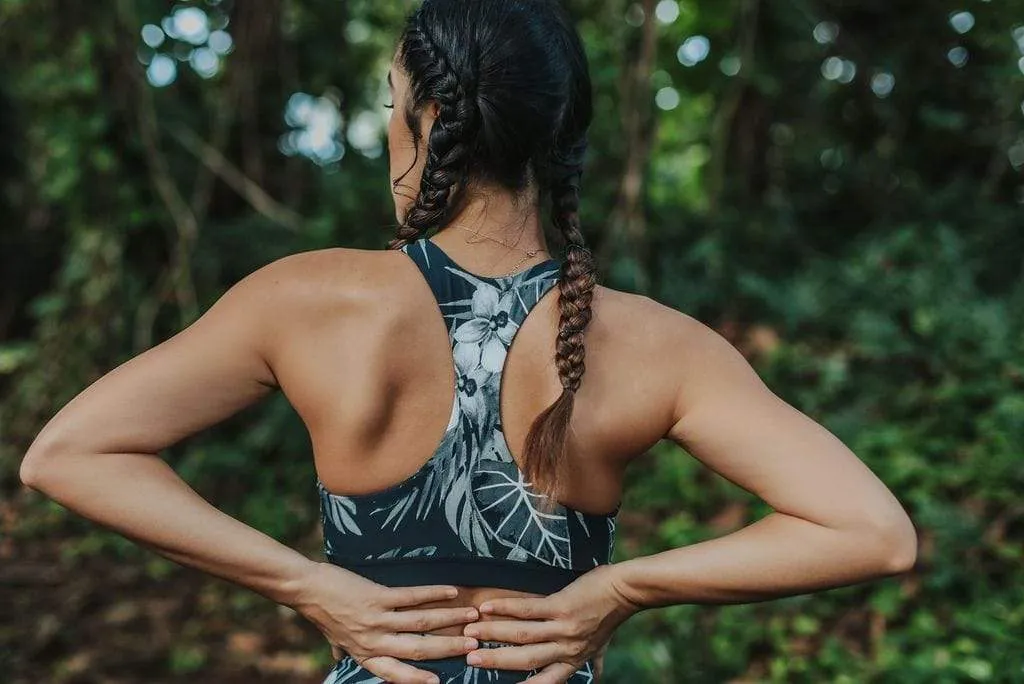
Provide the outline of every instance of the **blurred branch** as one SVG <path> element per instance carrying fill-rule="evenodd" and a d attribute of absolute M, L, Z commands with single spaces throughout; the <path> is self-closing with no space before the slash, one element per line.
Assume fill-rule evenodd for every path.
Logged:
<path fill-rule="evenodd" d="M 740 72 L 728 82 L 728 87 L 715 114 L 711 131 L 711 149 L 707 189 L 709 211 L 714 212 L 719 205 L 724 189 L 728 167 L 727 158 L 736 121 L 745 92 L 750 86 L 754 66 L 760 7 L 760 0 L 744 0 L 741 5 L 739 22 Z"/>
<path fill-rule="evenodd" d="M 259 3 L 239 3 L 236 30 L 232 33 L 238 37 L 236 56 L 237 62 L 247 66 L 235 75 L 239 82 L 239 100 L 241 107 L 241 165 L 246 175 L 259 185 L 265 183 L 265 169 L 261 153 L 263 149 L 259 115 L 261 110 L 259 97 L 264 85 L 265 77 L 274 73 L 274 69 L 268 62 L 279 39 L 279 32 L 282 25 L 283 0 L 267 0 Z"/>
<path fill-rule="evenodd" d="M 230 76 L 235 71 L 230 71 L 225 76 L 226 86 L 216 92 L 217 100 L 210 135 L 210 145 L 219 152 L 223 152 L 229 141 L 231 126 L 236 110 L 240 82 L 239 78 Z M 203 165 L 197 174 L 193 187 L 190 205 L 199 222 L 204 222 L 211 202 L 217 176 L 209 165 Z"/>
<path fill-rule="evenodd" d="M 168 128 L 169 134 L 184 148 L 191 153 L 208 169 L 231 187 L 249 203 L 252 208 L 271 221 L 290 230 L 298 231 L 303 221 L 302 217 L 276 201 L 254 181 L 247 176 L 215 147 L 202 139 L 193 131 L 181 125 L 175 125 Z"/>
<path fill-rule="evenodd" d="M 191 271 L 191 254 L 198 237 L 199 227 L 198 220 L 175 182 L 164 154 L 160 147 L 157 117 L 152 90 L 142 79 L 137 70 L 128 68 L 123 71 L 129 75 L 133 88 L 139 133 L 151 179 L 158 195 L 172 218 L 177 238 L 172 246 L 170 269 L 170 285 L 180 308 L 180 319 L 183 326 L 191 323 L 198 315 L 198 303 Z M 122 30 L 128 35 L 132 35 L 138 23 L 131 3 L 126 0 L 118 2 L 118 14 Z M 158 302 L 163 296 L 163 286 L 157 296 Z"/>
<path fill-rule="evenodd" d="M 191 272 L 191 251 L 198 237 L 199 228 L 196 216 L 182 195 L 172 176 L 166 159 L 159 145 L 157 120 L 151 90 L 144 84 L 138 84 L 136 91 L 140 94 L 137 120 L 151 177 L 158 194 L 171 216 L 176 229 L 177 240 L 173 244 L 170 282 L 181 310 L 182 324 L 189 324 L 198 314 L 198 304 Z"/>
<path fill-rule="evenodd" d="M 998 105 L 1001 117 L 998 133 L 995 137 L 992 153 L 983 179 L 980 184 L 979 197 L 988 200 L 992 200 L 998 191 L 1000 181 L 1009 166 L 1008 151 L 1016 138 L 1017 128 L 1015 121 L 1016 117 L 1017 104 L 1020 100 L 1020 91 L 1007 89 L 1002 95 Z"/>
<path fill-rule="evenodd" d="M 626 142 L 626 161 L 620 184 L 617 203 L 612 216 L 613 242 L 624 242 L 634 262 L 635 274 L 634 288 L 643 293 L 648 290 L 646 224 L 643 205 L 643 182 L 653 131 L 651 112 L 650 79 L 655 63 L 657 44 L 657 23 L 654 19 L 656 0 L 643 0 L 643 8 L 646 19 L 636 54 L 626 66 L 622 89 L 623 132 Z"/>

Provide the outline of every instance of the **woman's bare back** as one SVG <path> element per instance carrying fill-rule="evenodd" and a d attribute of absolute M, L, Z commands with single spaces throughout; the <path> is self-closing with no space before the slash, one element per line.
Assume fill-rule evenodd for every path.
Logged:
<path fill-rule="evenodd" d="M 318 475 L 329 491 L 342 494 L 364 494 L 386 488 L 410 476 L 430 457 L 445 429 L 453 399 L 452 362 L 445 326 L 429 289 L 412 262 L 403 253 L 332 249 L 295 257 L 295 271 L 309 297 L 278 330 L 272 367 L 278 383 L 309 429 Z M 577 396 L 570 447 L 570 475 L 558 500 L 574 508 L 595 513 L 610 512 L 620 499 L 623 468 L 628 460 L 664 436 L 670 425 L 674 386 L 658 366 L 656 320 L 644 320 L 642 309 L 653 309 L 656 304 L 641 304 L 642 298 L 600 287 L 594 301 L 595 316 L 587 333 L 587 374 Z M 512 453 L 518 455 L 532 419 L 551 403 L 561 391 L 552 362 L 557 323 L 556 291 L 549 292 L 530 313 L 509 350 L 501 408 L 504 428 Z"/>

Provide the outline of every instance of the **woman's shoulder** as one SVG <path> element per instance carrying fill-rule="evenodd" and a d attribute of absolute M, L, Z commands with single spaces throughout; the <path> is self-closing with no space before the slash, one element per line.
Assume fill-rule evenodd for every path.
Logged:
<path fill-rule="evenodd" d="M 613 340 L 652 361 L 662 360 L 668 363 L 703 363 L 711 361 L 724 353 L 729 356 L 736 348 L 715 329 L 691 315 L 681 310 L 647 295 L 623 291 L 599 285 L 595 290 L 592 306 L 593 319 L 590 328 L 596 337 Z"/>
<path fill-rule="evenodd" d="M 378 297 L 387 289 L 395 289 L 394 264 L 401 257 L 393 250 L 330 247 L 292 253 L 278 258 L 253 271 L 243 281 L 251 290 L 260 290 L 287 307 L 299 307 L 303 309 L 340 305 L 346 302 L 356 302 L 370 295 Z"/>
<path fill-rule="evenodd" d="M 713 327 L 682 311 L 647 296 L 624 292 L 602 287 L 595 291 L 592 325 L 601 350 L 612 352 L 606 355 L 616 362 L 609 365 L 628 369 L 632 377 L 644 377 L 647 394 L 660 396 L 673 405 L 672 416 L 679 416 L 684 409 L 732 392 L 729 396 L 741 396 L 737 391 L 762 392 L 763 384 L 740 349 Z"/>
<path fill-rule="evenodd" d="M 350 327 L 356 321 L 363 329 L 382 317 L 395 316 L 394 312 L 408 310 L 408 306 L 395 306 L 396 300 L 409 295 L 403 294 L 402 285 L 408 290 L 406 279 L 395 277 L 398 260 L 405 257 L 389 250 L 377 250 L 331 247 L 292 253 L 279 257 L 254 270 L 230 287 L 213 307 L 241 320 L 250 321 L 253 329 L 259 330 L 260 343 L 281 347 L 310 335 L 323 335 Z M 380 306 L 385 300 L 392 306 Z"/>
<path fill-rule="evenodd" d="M 595 288 L 592 308 L 595 324 L 610 326 L 625 335 L 642 338 L 658 339 L 668 335 L 684 335 L 689 336 L 706 334 L 710 328 L 695 318 L 684 312 L 647 295 L 625 291 L 600 285 Z"/>

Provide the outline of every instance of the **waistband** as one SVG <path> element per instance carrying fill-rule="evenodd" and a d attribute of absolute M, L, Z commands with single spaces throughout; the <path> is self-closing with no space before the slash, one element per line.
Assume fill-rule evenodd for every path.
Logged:
<path fill-rule="evenodd" d="M 588 571 L 567 568 L 559 568 L 538 563 L 485 557 L 464 557 L 454 558 L 426 556 L 380 559 L 350 559 L 334 554 L 327 554 L 328 561 L 385 586 L 414 586 L 432 584 L 446 584 L 502 588 L 545 595 L 556 593 Z"/>

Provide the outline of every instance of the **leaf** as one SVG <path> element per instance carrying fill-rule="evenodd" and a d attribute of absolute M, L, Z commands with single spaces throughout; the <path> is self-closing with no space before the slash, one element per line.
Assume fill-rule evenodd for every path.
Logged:
<path fill-rule="evenodd" d="M 435 554 L 437 550 L 437 546 L 422 546 L 403 551 L 402 547 L 395 547 L 377 555 L 371 554 L 365 557 L 369 560 L 376 559 L 405 558 L 423 556 L 430 556 Z"/>
<path fill-rule="evenodd" d="M 557 567 L 567 568 L 571 566 L 570 542 L 565 507 L 558 505 L 550 513 L 539 510 L 538 505 L 544 497 L 533 492 L 515 463 L 486 459 L 479 462 L 472 478 L 473 496 L 481 518 L 492 536 L 511 549 L 522 548 L 533 558 Z"/>
<path fill-rule="evenodd" d="M 381 684 L 385 681 L 363 669 L 351 656 L 346 656 L 336 664 L 335 668 L 330 672 L 322 684 Z"/>
<path fill-rule="evenodd" d="M 356 504 L 347 497 L 336 495 L 326 491 L 321 485 L 322 501 L 324 513 L 335 527 L 344 531 L 361 536 L 362 532 L 355 520 Z"/>

